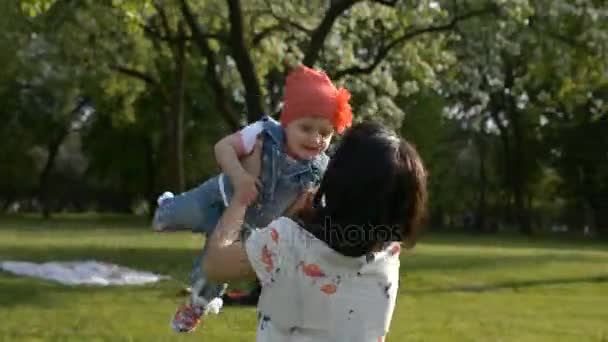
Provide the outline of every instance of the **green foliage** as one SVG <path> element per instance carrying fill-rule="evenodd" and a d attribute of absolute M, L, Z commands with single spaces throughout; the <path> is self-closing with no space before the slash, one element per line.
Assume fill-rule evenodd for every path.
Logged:
<path fill-rule="evenodd" d="M 597 201 L 606 190 L 605 169 L 607 144 L 604 135 L 607 112 L 608 26 L 606 4 L 596 0 L 530 0 L 387 1 L 357 0 L 336 17 L 314 63 L 351 91 L 356 121 L 372 119 L 399 130 L 418 147 L 430 171 L 431 209 L 441 216 L 455 217 L 478 209 L 483 196 L 490 216 L 506 217 L 518 192 L 528 210 L 547 216 L 546 221 L 558 220 L 562 213 L 584 202 L 597 213 L 603 210 Z M 175 106 L 177 34 L 182 26 L 185 37 L 185 76 L 183 106 L 183 150 L 186 184 L 193 185 L 217 171 L 212 145 L 247 117 L 246 90 L 227 1 L 183 0 L 193 13 L 210 51 L 204 51 L 193 27 L 186 23 L 181 1 L 123 0 L 27 0 L 1 2 L 0 44 L 14 48 L 1 50 L 0 108 L 1 134 L 14 138 L 0 141 L 3 168 L 0 172 L 2 187 L 23 192 L 35 186 L 48 144 L 72 129 L 80 117 L 72 112 L 81 97 L 91 100 L 96 110 L 88 124 L 79 129 L 87 170 L 83 178 L 93 187 L 126 192 L 135 198 L 162 191 L 168 159 L 166 150 L 171 132 L 168 118 Z M 290 66 L 302 62 L 310 48 L 311 38 L 334 1 L 290 1 L 256 0 L 241 2 L 242 38 L 261 87 L 255 93 L 268 113 L 279 112 L 284 78 Z M 576 222 L 590 221 L 575 212 Z M 236 113 L 233 122 L 228 118 L 226 110 Z M 210 70 L 214 70 L 219 82 L 214 84 Z M 218 86 L 227 98 L 218 98 Z"/>
<path fill-rule="evenodd" d="M 56 0 L 21 0 L 21 8 L 27 15 L 31 17 L 35 17 L 45 13 L 58 1 Z"/>

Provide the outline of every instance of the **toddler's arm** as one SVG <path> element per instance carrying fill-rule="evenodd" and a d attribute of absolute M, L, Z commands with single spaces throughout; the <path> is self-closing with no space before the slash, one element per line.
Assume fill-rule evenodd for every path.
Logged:
<path fill-rule="evenodd" d="M 257 197 L 259 182 L 258 180 L 261 167 L 261 143 L 254 131 L 254 135 L 249 136 L 255 124 L 247 127 L 242 131 L 225 137 L 218 142 L 215 146 L 215 153 L 216 159 L 223 172 L 229 177 L 236 190 L 240 190 L 251 202 Z M 256 139 L 249 141 L 242 141 L 246 139 Z"/>
<path fill-rule="evenodd" d="M 242 142 L 239 134 L 236 133 L 222 138 L 215 146 L 215 154 L 216 160 L 222 170 L 233 182 L 246 173 L 250 173 L 252 177 L 257 175 L 251 154 L 246 154 L 242 149 Z M 247 167 L 248 170 L 244 169 Z"/>

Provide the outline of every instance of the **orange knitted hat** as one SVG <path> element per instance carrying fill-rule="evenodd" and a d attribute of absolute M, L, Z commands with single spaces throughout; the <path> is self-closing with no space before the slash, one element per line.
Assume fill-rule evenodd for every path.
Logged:
<path fill-rule="evenodd" d="M 287 126 L 291 121 L 304 117 L 323 117 L 329 119 L 338 133 L 342 133 L 343 130 L 351 125 L 352 121 L 352 112 L 349 102 L 351 95 L 345 88 L 341 88 L 337 89 L 329 78 L 325 73 L 300 65 L 288 75 L 286 80 L 284 100 L 282 111 L 280 117 L 280 121 L 283 126 Z"/>

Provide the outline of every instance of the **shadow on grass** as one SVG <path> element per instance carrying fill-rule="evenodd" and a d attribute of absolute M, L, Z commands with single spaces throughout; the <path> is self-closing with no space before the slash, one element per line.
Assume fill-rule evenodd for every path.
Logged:
<path fill-rule="evenodd" d="M 524 255 L 485 255 L 481 253 L 477 255 L 466 254 L 462 255 L 450 253 L 434 253 L 430 254 L 418 254 L 410 256 L 404 256 L 401 260 L 401 268 L 402 272 L 408 273 L 420 271 L 450 271 L 493 270 L 505 268 L 516 268 L 521 266 L 534 267 L 556 262 L 565 263 L 605 264 L 608 259 L 608 255 L 604 258 L 591 255 L 581 254 L 569 254 L 539 253 Z"/>
<path fill-rule="evenodd" d="M 464 292 L 478 293 L 487 292 L 491 292 L 503 290 L 510 290 L 517 291 L 521 289 L 527 288 L 557 285 L 582 284 L 599 283 L 608 283 L 608 275 L 595 275 L 597 276 L 575 277 L 570 277 L 546 279 L 536 279 L 511 281 L 493 284 L 479 285 L 464 285 L 445 288 L 425 289 L 407 290 L 403 290 L 403 293 L 410 294 L 432 294 L 441 293 Z"/>
<path fill-rule="evenodd" d="M 48 281 L 19 277 L 6 273 L 0 273 L 0 307 L 13 307 L 21 304 L 42 305 L 62 305 L 54 302 L 56 297 L 52 294 L 71 293 L 86 295 L 74 297 L 81 301 L 87 295 L 106 291 L 132 293 L 136 296 L 149 294 L 157 296 L 174 297 L 179 287 L 187 282 L 192 262 L 196 256 L 197 250 L 185 248 L 132 247 L 92 246 L 74 244 L 67 246 L 1 246 L 0 260 L 14 260 L 40 262 L 52 261 L 99 260 L 171 276 L 170 283 L 162 282 L 154 285 L 138 286 L 135 292 L 132 287 L 117 287 L 65 286 Z M 421 245 L 455 247 L 463 247 L 463 251 L 438 248 L 432 252 L 403 256 L 401 270 L 406 275 L 437 271 L 441 272 L 460 271 L 516 270 L 523 267 L 541 267 L 548 263 L 605 264 L 608 256 L 578 253 L 582 250 L 608 252 L 608 246 L 602 246 L 592 241 L 534 240 L 514 235 L 491 235 L 481 236 L 447 233 L 434 233 L 421 239 Z M 0 217 L 0 228 L 15 231 L 55 230 L 74 234 L 75 241 L 89 231 L 107 229 L 118 234 L 127 230 L 139 235 L 139 230 L 150 232 L 147 219 L 134 217 L 94 215 L 92 216 L 60 217 L 47 221 L 34 217 Z M 588 282 L 606 282 L 606 276 L 594 277 L 527 280 L 477 286 L 464 286 L 434 289 L 417 289 L 412 291 L 429 293 L 444 292 L 478 292 L 549 285 Z M 510 253 L 477 251 L 476 247 L 521 248 L 533 248 L 534 252 Z"/>
<path fill-rule="evenodd" d="M 560 249 L 608 252 L 608 241 L 604 240 L 585 238 L 581 236 L 550 234 L 539 235 L 532 237 L 527 237 L 514 232 L 504 232 L 493 234 L 477 234 L 461 231 L 426 231 L 420 239 L 420 245 L 437 245 L 471 247 L 511 248 Z M 0 215 L 0 229 L 16 229 L 25 231 L 50 230 L 74 230 L 81 231 L 89 229 L 94 230 L 102 229 L 112 230 L 131 229 L 147 231 L 151 231 L 150 219 L 146 217 L 131 215 L 99 213 L 84 213 L 80 214 L 57 214 L 49 220 L 43 220 L 39 214 L 24 214 Z"/>
<path fill-rule="evenodd" d="M 547 235 L 532 237 L 527 237 L 520 234 L 510 233 L 484 234 L 476 234 L 460 232 L 428 232 L 421 237 L 419 244 L 424 245 L 428 245 L 432 246 L 437 245 L 444 246 L 467 247 L 473 248 L 478 247 L 501 248 L 521 248 L 544 249 L 553 249 L 577 251 L 589 251 L 608 252 L 608 244 L 604 240 L 570 236 Z"/>
<path fill-rule="evenodd" d="M 37 215 L 0 215 L 0 229 L 16 229 L 26 231 L 39 231 L 37 230 L 52 231 L 58 229 L 63 230 L 74 230 L 81 231 L 89 229 L 91 230 L 104 229 L 110 230 L 135 229 L 150 230 L 150 222 L 148 218 L 130 215 L 121 215 L 99 214 L 92 213 L 90 214 L 79 214 L 75 215 L 61 214 L 46 220 Z"/>
<path fill-rule="evenodd" d="M 0 260 L 12 260 L 38 262 L 59 261 L 94 260 L 113 263 L 142 270 L 170 276 L 171 287 L 162 282 L 154 285 L 138 286 L 137 292 L 162 288 L 165 296 L 175 296 L 177 289 L 188 281 L 188 275 L 197 250 L 182 248 L 85 246 L 71 246 L 60 247 L 27 247 L 19 246 L 4 248 L 0 253 Z M 564 255 L 547 253 L 543 254 L 492 256 L 447 254 L 417 255 L 402 258 L 402 270 L 408 276 L 417 272 L 438 271 L 472 270 L 476 271 L 517 268 L 526 265 L 541 266 L 545 263 L 555 262 L 592 263 L 603 263 L 604 259 L 582 254 Z M 99 291 L 123 291 L 118 289 L 123 288 L 130 292 L 129 287 L 113 287 L 103 288 L 88 286 L 66 286 L 48 281 L 14 276 L 8 273 L 0 273 L 0 305 L 5 306 L 13 306 L 25 303 L 44 305 L 50 294 L 61 292 L 82 293 L 95 293 Z M 468 287 L 464 288 L 419 290 L 423 292 L 443 292 L 466 291 Z M 543 285 L 543 280 L 522 283 L 519 287 Z M 496 289 L 517 287 L 516 283 L 506 283 L 492 287 Z M 573 278 L 572 282 L 580 281 L 587 278 Z"/>

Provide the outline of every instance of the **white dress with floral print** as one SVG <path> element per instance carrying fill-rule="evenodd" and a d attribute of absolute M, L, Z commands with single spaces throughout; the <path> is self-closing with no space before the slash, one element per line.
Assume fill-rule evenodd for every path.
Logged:
<path fill-rule="evenodd" d="M 372 342 L 383 341 L 389 327 L 395 306 L 399 274 L 399 243 L 393 243 L 380 252 L 357 258 L 347 257 L 337 253 L 289 218 L 281 217 L 265 228 L 254 231 L 247 240 L 245 246 L 248 257 L 262 285 L 262 291 L 258 305 L 258 317 L 257 340 L 267 342 L 282 341 L 306 342 L 319 341 L 333 341 Z"/>

